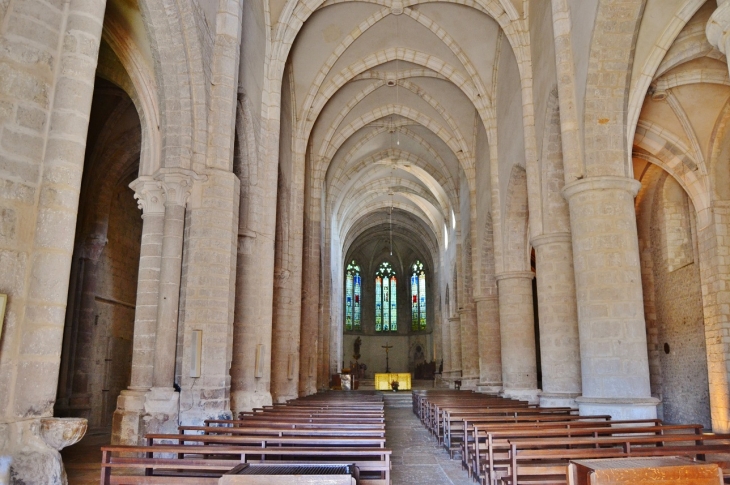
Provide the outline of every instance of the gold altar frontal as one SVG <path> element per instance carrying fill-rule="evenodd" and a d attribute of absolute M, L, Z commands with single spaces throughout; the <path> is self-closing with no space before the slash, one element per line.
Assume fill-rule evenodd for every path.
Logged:
<path fill-rule="evenodd" d="M 411 390 L 411 373 L 377 373 L 374 375 L 375 383 L 375 390 L 391 390 L 391 381 L 398 381 L 399 385 L 399 390 Z"/>

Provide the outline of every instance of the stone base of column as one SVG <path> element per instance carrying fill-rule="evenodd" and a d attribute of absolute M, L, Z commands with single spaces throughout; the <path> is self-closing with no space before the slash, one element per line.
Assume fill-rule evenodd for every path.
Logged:
<path fill-rule="evenodd" d="M 272 398 L 273 401 L 277 403 L 285 403 L 289 400 L 297 399 L 299 396 L 296 394 L 285 394 L 283 395 L 278 395 L 275 400 Z"/>
<path fill-rule="evenodd" d="M 657 419 L 657 410 L 660 400 L 655 398 L 594 398 L 581 396 L 574 399 L 579 408 L 580 414 L 584 416 L 597 415 L 609 415 L 615 420 L 652 419 Z"/>
<path fill-rule="evenodd" d="M 575 393 L 546 393 L 542 392 L 540 396 L 540 406 L 549 408 L 564 407 L 569 407 L 573 408 L 577 407 L 576 398 L 581 394 Z"/>
<path fill-rule="evenodd" d="M 537 389 L 503 389 L 500 395 L 506 398 L 522 400 L 523 401 L 527 401 L 531 404 L 539 404 L 540 400 L 541 390 Z"/>
<path fill-rule="evenodd" d="M 122 390 L 117 399 L 117 407 L 113 415 L 111 443 L 117 445 L 143 445 L 144 425 L 143 419 L 145 415 L 145 411 L 144 407 L 147 390 Z"/>
<path fill-rule="evenodd" d="M 143 430 L 142 437 L 146 434 L 161 434 L 178 433 L 179 419 L 179 393 L 172 388 L 153 387 L 147 393 L 145 397 L 144 408 L 145 415 L 143 419 Z"/>
<path fill-rule="evenodd" d="M 59 451 L 79 441 L 84 435 L 87 429 L 87 420 L 82 418 L 36 418 L 17 422 L 0 424 L 0 436 L 4 437 L 0 445 L 0 483 L 15 483 L 63 485 L 68 482 Z"/>
<path fill-rule="evenodd" d="M 180 426 L 203 426 L 204 421 L 208 419 L 232 419 L 229 400 L 222 397 L 226 395 L 226 390 L 221 388 L 191 389 L 186 389 L 184 386 L 180 394 L 180 412 L 179 416 Z"/>
<path fill-rule="evenodd" d="M 259 408 L 265 406 L 269 406 L 273 404 L 272 397 L 269 392 L 249 391 L 236 391 L 231 393 L 231 409 L 235 420 L 238 413 L 242 411 L 250 411 L 254 408 Z"/>

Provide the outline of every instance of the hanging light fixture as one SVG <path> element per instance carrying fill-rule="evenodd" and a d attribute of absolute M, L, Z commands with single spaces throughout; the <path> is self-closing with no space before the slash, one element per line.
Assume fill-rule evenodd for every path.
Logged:
<path fill-rule="evenodd" d="M 390 255 L 392 256 L 393 252 L 392 233 L 392 223 L 393 201 L 393 191 L 392 188 L 389 194 L 391 198 L 391 204 L 389 212 L 389 229 L 390 249 Z M 392 174 L 392 169 L 391 172 Z"/>

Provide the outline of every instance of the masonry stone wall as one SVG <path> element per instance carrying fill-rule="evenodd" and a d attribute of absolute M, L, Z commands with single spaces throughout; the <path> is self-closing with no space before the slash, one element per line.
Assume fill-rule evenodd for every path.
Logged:
<path fill-rule="evenodd" d="M 101 259 L 99 268 L 100 276 L 97 289 L 98 330 L 95 340 L 95 383 L 92 388 L 94 398 L 92 402 L 93 408 L 96 412 L 92 414 L 93 424 L 103 427 L 111 426 L 111 419 L 119 393 L 129 385 L 131 369 L 133 330 L 141 236 L 141 219 L 130 189 L 123 182 L 115 192 L 109 216 L 108 242 Z"/>
<path fill-rule="evenodd" d="M 660 181 L 661 185 L 655 194 L 651 232 L 656 315 L 658 324 L 658 357 L 662 377 L 660 389 L 665 422 L 674 423 L 698 422 L 711 427 L 704 327 L 699 268 L 696 259 L 696 230 L 691 230 L 692 224 L 690 214 L 695 210 L 675 179 L 666 175 Z M 677 268 L 677 254 L 681 254 L 685 264 Z M 680 247 L 666 245 L 667 241 L 681 241 Z"/>

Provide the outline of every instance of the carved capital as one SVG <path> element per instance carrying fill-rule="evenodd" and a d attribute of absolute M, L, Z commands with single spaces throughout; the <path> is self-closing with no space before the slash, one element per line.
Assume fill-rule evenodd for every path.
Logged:
<path fill-rule="evenodd" d="M 192 191 L 194 180 L 203 181 L 208 178 L 205 176 L 201 176 L 190 170 L 180 169 L 161 169 L 159 174 L 154 178 L 160 182 L 166 198 L 165 204 L 173 205 L 186 206 Z"/>
<path fill-rule="evenodd" d="M 712 15 L 709 20 L 706 27 L 706 35 L 710 44 L 715 47 L 723 53 L 727 55 L 727 49 L 728 35 L 730 32 L 730 1 L 718 1 L 719 6 Z"/>
<path fill-rule="evenodd" d="M 143 210 L 143 214 L 164 214 L 165 193 L 162 187 L 162 183 L 149 176 L 141 176 L 128 185 L 135 191 L 134 197 L 138 203 L 138 207 Z"/>

